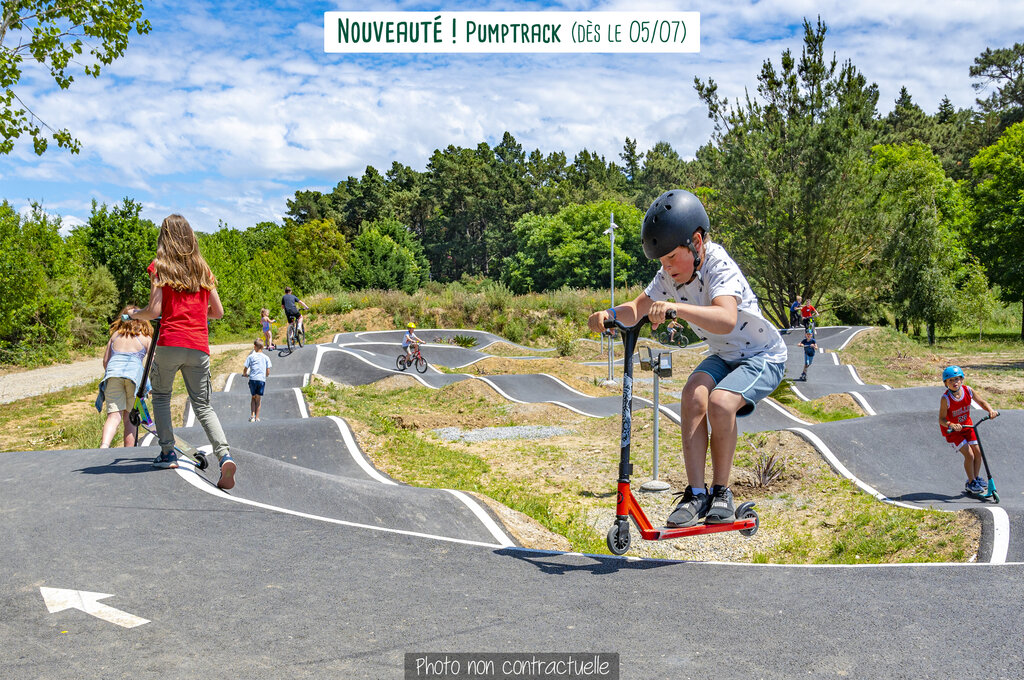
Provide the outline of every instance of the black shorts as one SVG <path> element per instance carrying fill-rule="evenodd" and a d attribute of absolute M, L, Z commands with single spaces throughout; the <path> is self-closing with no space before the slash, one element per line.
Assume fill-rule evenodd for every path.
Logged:
<path fill-rule="evenodd" d="M 301 318 L 301 312 L 297 311 L 294 312 L 286 310 L 287 323 L 290 323 L 296 319 Z"/>

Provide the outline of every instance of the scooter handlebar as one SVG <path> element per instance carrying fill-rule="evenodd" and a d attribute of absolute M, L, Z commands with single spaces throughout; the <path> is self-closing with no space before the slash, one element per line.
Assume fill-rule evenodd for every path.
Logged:
<path fill-rule="evenodd" d="M 649 317 L 645 314 L 634 326 L 627 326 L 616 319 L 605 319 L 603 325 L 605 329 L 617 328 L 624 332 L 639 331 L 639 329 L 649 322 Z M 676 319 L 677 315 L 676 310 L 671 309 L 666 312 L 666 319 Z"/>

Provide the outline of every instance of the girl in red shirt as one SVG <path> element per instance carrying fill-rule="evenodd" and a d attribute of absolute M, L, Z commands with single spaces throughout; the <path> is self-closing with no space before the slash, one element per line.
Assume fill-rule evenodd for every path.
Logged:
<path fill-rule="evenodd" d="M 148 268 L 151 278 L 151 296 L 147 308 L 133 310 L 131 317 L 146 320 L 162 317 L 160 334 L 151 371 L 154 417 L 161 452 L 152 465 L 161 468 L 174 468 L 178 467 L 170 410 L 172 386 L 176 375 L 180 370 L 195 414 L 205 431 L 220 464 L 219 489 L 233 488 L 236 467 L 220 422 L 210 403 L 211 387 L 207 320 L 222 318 L 224 311 L 216 288 L 217 280 L 200 252 L 195 234 L 186 219 L 174 213 L 163 220 L 159 233 L 156 257 Z"/>
<path fill-rule="evenodd" d="M 998 416 L 998 411 L 991 408 L 989 404 L 964 383 L 964 374 L 960 366 L 949 366 L 943 372 L 943 383 L 947 388 L 940 400 L 939 424 L 941 433 L 954 449 L 960 452 L 964 458 L 964 468 L 968 479 L 964 490 L 972 495 L 984 492 L 986 487 L 980 476 L 982 459 L 979 445 L 970 414 L 971 404 L 974 400 L 994 418 Z"/>

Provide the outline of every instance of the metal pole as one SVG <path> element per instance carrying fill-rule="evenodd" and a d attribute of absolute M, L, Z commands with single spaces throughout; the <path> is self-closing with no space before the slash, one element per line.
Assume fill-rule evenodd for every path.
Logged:
<path fill-rule="evenodd" d="M 614 230 L 616 226 L 614 222 L 614 214 L 610 213 L 610 226 L 608 230 L 610 237 L 611 250 L 610 269 L 610 289 L 611 293 L 610 298 L 612 308 L 615 306 L 614 297 Z"/>
<path fill-rule="evenodd" d="M 604 232 L 610 235 L 610 297 L 611 307 L 615 308 L 614 293 L 614 231 L 617 226 L 614 222 L 614 213 L 610 213 L 610 227 Z M 608 377 L 604 384 L 607 385 L 614 385 L 615 383 L 613 368 L 614 361 L 613 356 L 614 338 L 609 332 L 608 357 Z"/>
<path fill-rule="evenodd" d="M 669 484 L 658 479 L 659 475 L 659 438 L 660 416 L 659 383 L 660 384 L 660 353 L 652 362 L 654 366 L 654 380 L 653 403 L 654 412 L 653 425 L 654 430 L 653 435 L 653 475 L 651 480 L 641 485 L 641 490 L 645 491 L 658 492 L 665 491 L 671 488 Z"/>

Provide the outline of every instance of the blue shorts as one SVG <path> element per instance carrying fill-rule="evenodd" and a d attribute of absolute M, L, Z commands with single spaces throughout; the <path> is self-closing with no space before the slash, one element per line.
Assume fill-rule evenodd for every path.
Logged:
<path fill-rule="evenodd" d="M 265 381 L 259 381 L 250 379 L 248 383 L 251 395 L 254 396 L 260 396 L 264 395 L 265 387 Z"/>
<path fill-rule="evenodd" d="M 739 394 L 745 399 L 746 403 L 737 413 L 738 417 L 746 416 L 753 412 L 757 402 L 771 394 L 780 384 L 785 373 L 785 363 L 770 363 L 760 356 L 755 356 L 736 362 L 728 362 L 716 355 L 711 355 L 705 359 L 694 369 L 694 373 L 701 372 L 710 376 L 715 382 L 715 389 L 722 389 Z"/>
<path fill-rule="evenodd" d="M 814 353 L 805 353 L 804 358 L 804 365 L 807 366 L 811 365 L 814 359 L 815 355 Z"/>

